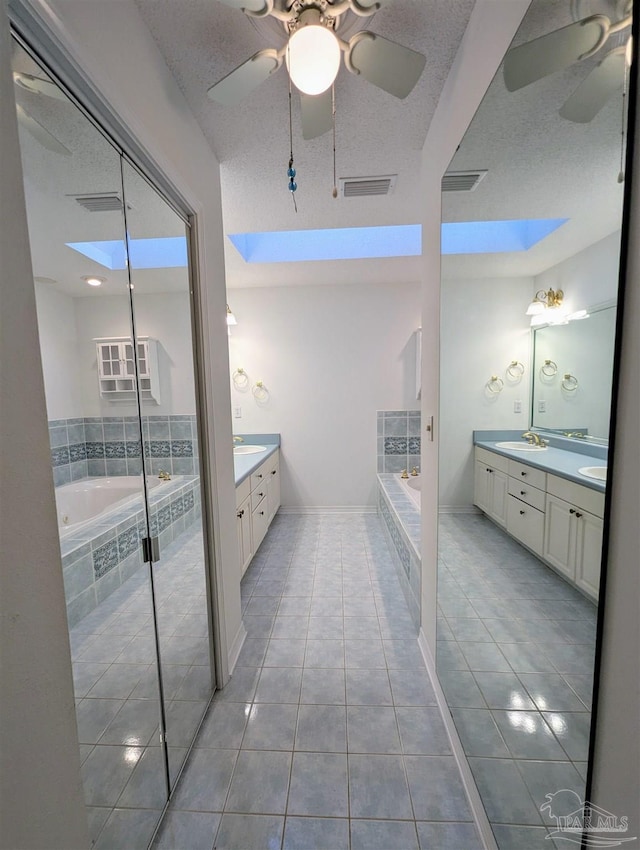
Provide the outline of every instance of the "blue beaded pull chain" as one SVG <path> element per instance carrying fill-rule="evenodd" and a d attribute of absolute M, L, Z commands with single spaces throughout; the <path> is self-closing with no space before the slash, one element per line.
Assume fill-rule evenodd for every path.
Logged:
<path fill-rule="evenodd" d="M 296 174 L 296 170 L 294 167 L 293 144 L 292 123 L 292 87 L 291 78 L 289 78 L 289 119 L 290 141 L 290 156 L 288 165 L 287 176 L 289 179 L 288 186 L 293 202 L 295 212 L 297 213 L 297 205 L 295 195 L 295 193 L 298 187 L 295 180 Z"/>

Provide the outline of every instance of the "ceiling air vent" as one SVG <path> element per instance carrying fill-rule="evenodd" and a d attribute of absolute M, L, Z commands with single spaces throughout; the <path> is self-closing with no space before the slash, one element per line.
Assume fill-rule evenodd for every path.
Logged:
<path fill-rule="evenodd" d="M 397 179 L 397 175 L 385 175 L 387 176 L 344 178 L 340 178 L 339 183 L 341 196 L 346 198 L 355 197 L 361 197 L 385 195 L 392 193 Z"/>
<path fill-rule="evenodd" d="M 470 192 L 474 191 L 487 174 L 487 170 L 477 170 L 473 171 L 451 172 L 444 173 L 441 183 L 441 188 L 442 192 Z"/>
<path fill-rule="evenodd" d="M 123 203 L 121 198 L 116 192 L 108 192 L 110 193 L 70 195 L 81 206 L 89 212 L 100 212 L 121 211 L 123 208 Z M 130 208 L 128 204 L 126 208 Z"/>

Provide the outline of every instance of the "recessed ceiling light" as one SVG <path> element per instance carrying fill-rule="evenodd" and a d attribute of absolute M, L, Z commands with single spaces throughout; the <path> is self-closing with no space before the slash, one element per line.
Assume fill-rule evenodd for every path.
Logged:
<path fill-rule="evenodd" d="M 96 287 L 101 286 L 106 280 L 105 278 L 96 276 L 83 276 L 82 278 L 88 285 Z"/>

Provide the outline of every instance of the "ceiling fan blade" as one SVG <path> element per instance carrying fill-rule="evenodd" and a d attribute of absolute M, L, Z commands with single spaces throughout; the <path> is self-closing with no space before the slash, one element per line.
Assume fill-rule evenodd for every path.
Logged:
<path fill-rule="evenodd" d="M 247 10 L 254 13 L 261 13 L 266 10 L 267 4 L 264 0 L 219 0 L 224 4 L 234 9 L 242 11 Z"/>
<path fill-rule="evenodd" d="M 565 102 L 560 111 L 560 115 L 564 118 L 577 123 L 589 123 L 616 91 L 622 89 L 625 72 L 625 60 L 626 47 L 622 46 L 612 51 L 594 68 Z"/>
<path fill-rule="evenodd" d="M 38 77 L 22 72 L 13 71 L 13 78 L 15 85 L 20 89 L 33 93 L 49 97 L 63 101 L 69 100 L 56 84 L 49 80 Z"/>
<path fill-rule="evenodd" d="M 318 137 L 331 130 L 333 126 L 333 106 L 331 88 L 319 95 L 311 96 L 300 92 L 301 106 L 301 120 L 304 140 L 309 140 Z"/>
<path fill-rule="evenodd" d="M 504 61 L 503 72 L 507 90 L 513 92 L 557 71 L 565 69 L 595 48 L 601 39 L 604 31 L 600 15 L 592 18 L 576 22 L 507 51 Z"/>
<path fill-rule="evenodd" d="M 282 62 L 275 49 L 268 48 L 260 51 L 230 73 L 208 90 L 208 96 L 213 100 L 223 105 L 229 106 L 238 104 L 281 66 Z"/>
<path fill-rule="evenodd" d="M 353 72 L 361 75 L 371 83 L 399 98 L 405 98 L 413 89 L 423 71 L 426 60 L 422 54 L 370 32 L 364 31 L 356 34 L 349 42 L 350 47 L 346 59 L 347 67 Z"/>
<path fill-rule="evenodd" d="M 25 110 L 20 104 L 16 104 L 17 115 L 19 121 L 24 127 L 42 146 L 51 151 L 66 156 L 71 156 L 71 152 Z"/>

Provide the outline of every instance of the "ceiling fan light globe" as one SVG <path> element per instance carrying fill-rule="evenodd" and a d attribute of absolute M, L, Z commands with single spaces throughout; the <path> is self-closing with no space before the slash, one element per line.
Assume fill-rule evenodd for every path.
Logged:
<path fill-rule="evenodd" d="M 337 39 L 332 31 L 322 25 L 307 25 L 295 31 L 290 38 L 285 56 L 286 65 L 292 82 L 301 92 L 312 96 L 322 94 L 333 84 L 340 66 L 340 47 Z"/>

